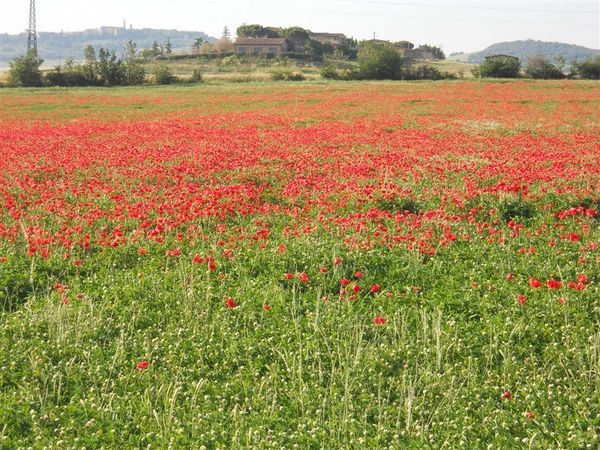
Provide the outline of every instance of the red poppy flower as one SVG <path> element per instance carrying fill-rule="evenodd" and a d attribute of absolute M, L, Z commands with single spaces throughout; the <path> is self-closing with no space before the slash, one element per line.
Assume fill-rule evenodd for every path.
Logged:
<path fill-rule="evenodd" d="M 586 275 L 582 274 L 577 276 L 577 281 L 581 283 L 588 283 L 589 281 L 588 277 Z"/>
<path fill-rule="evenodd" d="M 350 280 L 344 278 L 344 280 L 343 278 L 340 282 L 340 284 L 343 286 L 348 286 L 350 284 Z"/>
<path fill-rule="evenodd" d="M 538 288 L 542 286 L 542 284 L 540 281 L 533 277 L 532 276 L 529 280 L 529 284 L 531 288 Z"/>
<path fill-rule="evenodd" d="M 514 275 L 511 273 L 509 273 L 508 275 L 507 273 L 506 280 L 510 281 L 514 280 Z"/>
<path fill-rule="evenodd" d="M 286 250 L 286 246 L 282 244 L 280 246 L 279 244 L 278 251 L 280 254 L 284 254 Z"/>
<path fill-rule="evenodd" d="M 343 259 L 338 257 L 337 256 L 334 260 L 334 265 L 336 265 L 336 266 L 342 263 L 343 261 Z"/>
<path fill-rule="evenodd" d="M 552 278 L 547 282 L 547 286 L 552 289 L 558 289 L 562 287 L 562 282 L 559 281 Z"/>
<path fill-rule="evenodd" d="M 228 298 L 226 301 L 226 307 L 232 309 L 237 308 L 238 306 L 232 298 Z"/>
<path fill-rule="evenodd" d="M 373 293 L 379 292 L 381 290 L 381 286 L 376 284 L 374 285 L 372 285 L 370 289 L 370 292 Z"/>
<path fill-rule="evenodd" d="M 268 311 L 272 310 L 271 309 L 271 306 L 267 304 L 264 304 L 263 306 L 263 310 Z"/>
<path fill-rule="evenodd" d="M 385 325 L 386 321 L 386 318 L 381 316 L 376 316 L 373 321 L 375 325 L 380 326 L 381 326 Z"/>
<path fill-rule="evenodd" d="M 294 274 L 287 272 L 289 273 L 284 274 L 285 279 L 290 280 L 292 280 L 294 278 Z"/>
<path fill-rule="evenodd" d="M 144 361 L 137 363 L 136 368 L 139 370 L 146 370 L 149 366 L 150 365 L 149 362 L 144 360 Z"/>
<path fill-rule="evenodd" d="M 354 277 L 359 279 L 363 277 L 364 274 L 361 272 L 359 271 L 355 273 L 354 276 Z"/>
<path fill-rule="evenodd" d="M 352 289 L 354 293 L 359 293 L 361 291 L 361 287 L 358 285 L 354 285 Z"/>
<path fill-rule="evenodd" d="M 298 275 L 298 279 L 304 283 L 308 283 L 309 282 L 309 278 L 307 274 L 303 272 L 299 274 Z"/>
<path fill-rule="evenodd" d="M 327 273 L 328 271 L 329 270 L 325 267 L 322 267 L 320 270 L 321 273 Z"/>
<path fill-rule="evenodd" d="M 83 264 L 83 261 L 80 259 L 78 259 L 73 262 L 75 266 L 79 266 Z"/>
<path fill-rule="evenodd" d="M 512 397 L 512 395 L 510 391 L 505 391 L 504 393 L 503 391 L 502 398 L 507 399 L 513 398 Z"/>
<path fill-rule="evenodd" d="M 519 295 L 518 295 L 517 299 L 520 304 L 522 305 L 526 303 L 526 299 L 525 295 L 521 295 L 523 294 Z"/>
<path fill-rule="evenodd" d="M 534 412 L 528 411 L 525 415 L 527 418 L 532 420 L 536 418 L 536 414 Z"/>

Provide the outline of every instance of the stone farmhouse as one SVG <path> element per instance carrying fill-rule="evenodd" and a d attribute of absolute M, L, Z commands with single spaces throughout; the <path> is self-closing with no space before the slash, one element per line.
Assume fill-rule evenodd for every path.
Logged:
<path fill-rule="evenodd" d="M 330 44 L 334 46 L 343 45 L 345 44 L 348 38 L 344 34 L 340 33 L 312 33 L 312 31 L 309 35 L 310 38 L 323 44 Z"/>
<path fill-rule="evenodd" d="M 259 55 L 280 55 L 288 51 L 287 43 L 286 39 L 280 38 L 238 38 L 234 44 L 235 52 L 237 54 L 258 56 Z"/>

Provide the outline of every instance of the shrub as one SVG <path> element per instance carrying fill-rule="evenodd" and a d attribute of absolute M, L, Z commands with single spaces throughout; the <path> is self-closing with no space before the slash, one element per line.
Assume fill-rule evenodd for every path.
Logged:
<path fill-rule="evenodd" d="M 404 78 L 408 80 L 435 80 L 452 79 L 456 79 L 458 76 L 445 71 L 443 72 L 435 67 L 425 65 L 421 65 L 414 68 L 407 69 L 404 74 Z"/>
<path fill-rule="evenodd" d="M 39 59 L 35 54 L 31 52 L 24 56 L 16 58 L 10 65 L 10 69 L 8 75 L 9 85 L 17 87 L 38 87 L 43 85 L 43 79 L 42 74 L 39 68 L 43 62 L 43 60 Z"/>
<path fill-rule="evenodd" d="M 166 85 L 170 84 L 175 81 L 175 77 L 170 68 L 163 64 L 159 64 L 154 67 L 153 72 L 153 82 L 158 85 Z"/>
<path fill-rule="evenodd" d="M 321 67 L 320 73 L 321 77 L 325 79 L 332 79 L 334 80 L 339 78 L 339 76 L 338 72 L 335 68 L 335 67 L 328 65 Z"/>
<path fill-rule="evenodd" d="M 63 66 L 59 66 L 45 74 L 45 83 L 50 86 L 73 87 L 78 87 L 90 85 L 83 66 L 75 64 L 73 60 L 67 60 Z"/>
<path fill-rule="evenodd" d="M 553 64 L 548 59 L 541 55 L 537 55 L 530 58 L 524 73 L 530 78 L 537 79 L 561 79 L 565 77 L 563 73 Z"/>
<path fill-rule="evenodd" d="M 192 72 L 192 74 L 190 76 L 189 82 L 193 84 L 201 83 L 205 80 L 203 80 L 203 76 L 200 70 L 198 69 L 194 69 Z"/>
<path fill-rule="evenodd" d="M 573 69 L 574 74 L 582 78 L 591 79 L 600 79 L 600 55 L 593 58 L 589 58 L 583 62 L 574 64 Z"/>
<path fill-rule="evenodd" d="M 487 57 L 483 63 L 478 66 L 478 75 L 485 78 L 491 77 L 498 78 L 518 78 L 520 74 L 520 60 L 515 57 L 503 55 L 498 55 Z"/>
<path fill-rule="evenodd" d="M 401 78 L 402 73 L 403 59 L 393 45 L 388 43 L 380 43 L 368 41 L 361 43 L 358 53 L 358 60 L 361 78 L 375 80 L 382 80 L 386 79 L 393 80 L 397 80 Z"/>
<path fill-rule="evenodd" d="M 305 76 L 300 72 L 295 72 L 284 70 L 272 71 L 270 75 L 273 81 L 305 81 Z"/>

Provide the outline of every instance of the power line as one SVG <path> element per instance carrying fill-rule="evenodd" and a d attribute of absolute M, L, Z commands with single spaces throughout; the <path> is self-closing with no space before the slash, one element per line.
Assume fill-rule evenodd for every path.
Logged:
<path fill-rule="evenodd" d="M 562 11 L 543 9 L 537 9 L 510 7 L 482 6 L 479 4 L 465 4 L 461 5 L 454 2 L 446 3 L 447 4 L 436 2 L 434 3 L 425 1 L 420 3 L 400 1 L 386 1 L 376 0 L 372 1 L 358 0 L 334 0 L 338 2 L 343 2 L 360 3 L 363 5 L 375 4 L 377 5 L 404 6 L 434 8 L 463 9 L 476 10 L 502 11 L 521 12 L 548 13 L 553 14 L 598 14 L 600 10 L 590 11 L 578 10 L 566 11 Z M 573 3 L 591 4 L 596 2 L 583 1 Z M 518 3 L 529 3 L 527 2 L 515 2 Z M 486 2 L 477 2 L 481 4 Z"/>
<path fill-rule="evenodd" d="M 324 10 L 306 9 L 291 7 L 287 7 L 276 5 L 261 5 L 256 3 L 250 4 L 238 4 L 227 2 L 205 1 L 202 3 L 207 4 L 221 6 L 229 6 L 237 8 L 260 9 L 265 9 L 272 10 L 274 9 L 293 12 L 301 12 L 340 15 L 358 16 L 365 17 L 379 17 L 405 19 L 434 20 L 465 22 L 507 23 L 520 24 L 539 24 L 550 25 L 573 26 L 579 27 L 582 26 L 592 26 L 597 27 L 599 23 L 578 23 L 566 22 L 528 21 L 497 19 L 484 19 L 476 18 L 470 19 L 463 17 L 447 17 L 421 16 L 402 14 L 376 13 Z"/>

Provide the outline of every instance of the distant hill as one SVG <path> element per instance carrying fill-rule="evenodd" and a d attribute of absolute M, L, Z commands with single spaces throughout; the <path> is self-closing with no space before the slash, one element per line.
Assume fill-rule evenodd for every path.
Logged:
<path fill-rule="evenodd" d="M 556 42 L 550 42 L 531 40 L 519 40 L 521 41 L 504 42 L 491 45 L 482 51 L 468 54 L 456 54 L 450 59 L 465 60 L 471 63 L 481 63 L 488 56 L 499 54 L 504 54 L 518 57 L 525 64 L 532 55 L 540 54 L 552 60 L 559 55 L 565 58 L 566 62 L 581 61 L 600 54 L 600 50 L 587 48 L 582 46 Z"/>
<path fill-rule="evenodd" d="M 121 52 L 129 40 L 135 41 L 140 49 L 151 47 L 154 41 L 164 44 L 169 38 L 174 50 L 190 49 L 195 39 L 201 37 L 209 42 L 215 39 L 202 32 L 152 29 L 128 29 L 121 27 L 101 27 L 78 32 L 41 32 L 38 38 L 39 54 L 46 62 L 55 63 L 63 61 L 67 58 L 82 59 L 84 48 L 88 45 L 92 45 L 97 48 L 102 47 Z M 5 66 L 16 57 L 22 55 L 26 51 L 27 37 L 25 33 L 16 35 L 0 34 L 0 64 Z"/>

